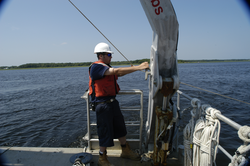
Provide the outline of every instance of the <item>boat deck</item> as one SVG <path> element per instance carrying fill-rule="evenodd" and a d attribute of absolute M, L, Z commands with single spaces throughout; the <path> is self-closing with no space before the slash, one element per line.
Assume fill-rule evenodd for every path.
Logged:
<path fill-rule="evenodd" d="M 59 148 L 33 147 L 0 147 L 1 151 L 1 159 L 4 159 L 5 163 L 6 166 L 63 166 L 72 166 L 72 163 L 70 163 L 70 158 L 74 155 L 79 153 L 83 153 L 84 148 Z M 151 166 L 151 162 L 150 161 L 146 162 L 134 161 L 126 159 L 120 158 L 119 156 L 121 151 L 119 150 L 108 150 L 108 158 L 110 162 L 116 166 L 129 166 L 127 165 L 136 166 Z M 94 155 L 92 160 L 88 166 L 97 166 L 98 157 L 99 157 L 97 152 L 94 151 L 90 154 Z M 169 158 L 168 161 L 168 166 L 174 166 L 181 165 L 177 160 L 176 158 Z"/>

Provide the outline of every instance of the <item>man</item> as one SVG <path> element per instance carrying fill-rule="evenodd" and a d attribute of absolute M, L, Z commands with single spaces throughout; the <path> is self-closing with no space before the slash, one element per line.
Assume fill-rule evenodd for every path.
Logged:
<path fill-rule="evenodd" d="M 114 145 L 113 139 L 118 138 L 122 148 L 122 152 L 121 157 L 130 159 L 135 160 L 140 160 L 140 156 L 136 153 L 135 153 L 130 149 L 129 145 L 126 141 L 126 136 L 127 132 L 123 116 L 120 110 L 119 103 L 115 98 L 120 89 L 117 83 L 118 76 L 122 76 L 136 71 L 145 69 L 149 68 L 148 62 L 144 62 L 138 66 L 125 67 L 117 68 L 111 68 L 110 64 L 113 52 L 111 50 L 108 44 L 104 43 L 100 43 L 95 46 L 94 53 L 97 54 L 98 60 L 91 65 L 89 69 L 89 93 L 92 99 L 92 103 L 95 103 L 95 107 L 97 123 L 97 129 L 99 140 L 99 144 L 100 148 L 98 164 L 100 166 L 113 166 L 107 159 L 107 155 L 106 148 Z"/>

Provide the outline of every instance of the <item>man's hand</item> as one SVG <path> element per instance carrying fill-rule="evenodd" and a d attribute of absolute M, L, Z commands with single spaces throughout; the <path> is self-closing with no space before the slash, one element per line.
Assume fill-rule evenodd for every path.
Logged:
<path fill-rule="evenodd" d="M 140 70 L 143 70 L 149 68 L 149 66 L 148 62 L 144 62 L 139 65 Z"/>

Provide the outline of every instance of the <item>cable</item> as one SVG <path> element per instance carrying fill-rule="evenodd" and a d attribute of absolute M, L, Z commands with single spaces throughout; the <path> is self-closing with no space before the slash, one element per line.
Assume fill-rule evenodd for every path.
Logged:
<path fill-rule="evenodd" d="M 224 95 L 220 94 L 207 90 L 197 87 L 190 85 L 182 82 L 180 83 L 191 87 L 205 91 L 210 93 L 224 97 L 230 99 L 243 103 L 250 105 L 250 103 L 240 100 L 229 97 Z"/>
<path fill-rule="evenodd" d="M 118 51 L 132 66 L 133 64 L 121 53 L 109 39 L 95 26 L 82 12 L 69 0 L 70 3 L 84 16 L 95 28 L 99 33 L 101 33 L 104 38 Z"/>

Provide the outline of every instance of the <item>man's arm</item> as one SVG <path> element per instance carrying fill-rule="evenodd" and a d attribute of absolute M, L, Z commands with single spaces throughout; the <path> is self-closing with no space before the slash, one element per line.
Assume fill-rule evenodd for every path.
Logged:
<path fill-rule="evenodd" d="M 106 71 L 104 74 L 105 75 L 116 75 L 121 76 L 134 72 L 139 70 L 143 70 L 149 68 L 149 66 L 148 62 L 144 62 L 138 66 L 125 67 L 117 68 L 110 68 L 107 70 Z"/>

